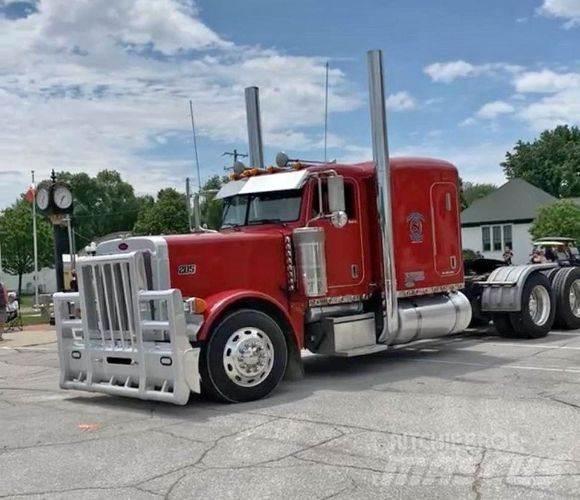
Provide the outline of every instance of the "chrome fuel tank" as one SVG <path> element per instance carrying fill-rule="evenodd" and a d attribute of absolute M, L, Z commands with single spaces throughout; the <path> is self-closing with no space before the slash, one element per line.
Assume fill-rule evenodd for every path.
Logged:
<path fill-rule="evenodd" d="M 466 296 L 460 292 L 399 300 L 399 329 L 390 344 L 402 344 L 418 340 L 440 337 L 460 332 L 466 329 L 470 323 L 472 314 L 471 305 Z"/>

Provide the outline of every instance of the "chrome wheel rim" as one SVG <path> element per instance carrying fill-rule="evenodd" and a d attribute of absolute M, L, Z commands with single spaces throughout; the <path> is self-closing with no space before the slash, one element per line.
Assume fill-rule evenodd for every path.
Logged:
<path fill-rule="evenodd" d="M 270 373 L 273 367 L 274 355 L 274 348 L 268 336 L 260 329 L 253 327 L 246 327 L 235 331 L 229 338 L 224 348 L 223 357 L 223 363 L 225 371 L 229 378 L 237 385 L 244 387 L 252 387 L 261 383 Z"/>
<path fill-rule="evenodd" d="M 546 287 L 537 284 L 532 290 L 529 299 L 529 313 L 534 324 L 541 326 L 547 322 L 550 315 L 551 305 L 550 296 Z"/>
<path fill-rule="evenodd" d="M 576 279 L 571 285 L 569 293 L 569 302 L 571 311 L 574 316 L 580 318 L 580 279 Z"/>

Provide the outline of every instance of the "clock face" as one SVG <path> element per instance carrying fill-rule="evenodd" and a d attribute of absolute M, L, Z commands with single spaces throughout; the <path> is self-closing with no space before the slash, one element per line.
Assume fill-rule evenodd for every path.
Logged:
<path fill-rule="evenodd" d="M 73 200 L 72 194 L 70 190 L 67 186 L 61 186 L 57 186 L 54 190 L 53 196 L 55 205 L 61 210 L 65 210 L 71 207 Z"/>
<path fill-rule="evenodd" d="M 36 196 L 36 203 L 38 208 L 43 211 L 47 209 L 48 207 L 50 198 L 48 189 L 44 188 L 40 188 L 37 193 Z"/>

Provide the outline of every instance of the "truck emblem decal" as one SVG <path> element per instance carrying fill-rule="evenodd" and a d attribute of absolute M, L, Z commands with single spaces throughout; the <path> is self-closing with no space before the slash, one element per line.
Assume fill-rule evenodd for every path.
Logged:
<path fill-rule="evenodd" d="M 411 243 L 423 243 L 423 225 L 424 217 L 421 213 L 417 212 L 413 212 L 408 215 L 407 220 L 409 227 L 409 235 Z"/>
<path fill-rule="evenodd" d="M 194 264 L 180 264 L 182 265 L 178 265 L 177 272 L 178 275 L 192 275 L 196 273 L 196 265 Z"/>

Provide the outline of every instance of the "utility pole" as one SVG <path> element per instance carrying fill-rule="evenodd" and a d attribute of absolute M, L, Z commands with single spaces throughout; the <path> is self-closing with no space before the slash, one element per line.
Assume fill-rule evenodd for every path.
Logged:
<path fill-rule="evenodd" d="M 33 241 L 34 263 L 34 277 L 35 299 L 35 306 L 38 307 L 39 303 L 39 294 L 38 271 L 38 255 L 37 232 L 36 205 L 36 194 L 35 175 L 35 171 L 31 169 L 32 185 L 32 191 L 33 195 L 32 204 L 33 230 Z"/>
<path fill-rule="evenodd" d="M 329 64 L 327 61 L 326 65 L 325 92 L 325 97 L 324 120 L 324 161 L 327 162 L 327 144 L 328 122 L 328 98 L 329 76 Z"/>
<path fill-rule="evenodd" d="M 241 153 L 236 149 L 235 149 L 231 152 L 225 152 L 221 155 L 224 156 L 230 156 L 233 158 L 233 162 L 234 166 L 237 162 L 239 158 L 247 158 L 248 154 Z M 224 169 L 228 170 L 234 167 L 227 167 Z"/>
<path fill-rule="evenodd" d="M 72 221 L 71 214 L 66 214 L 65 219 L 67 228 L 69 248 L 69 255 L 71 267 L 72 270 L 76 270 L 76 259 L 74 243 L 72 225 Z"/>

